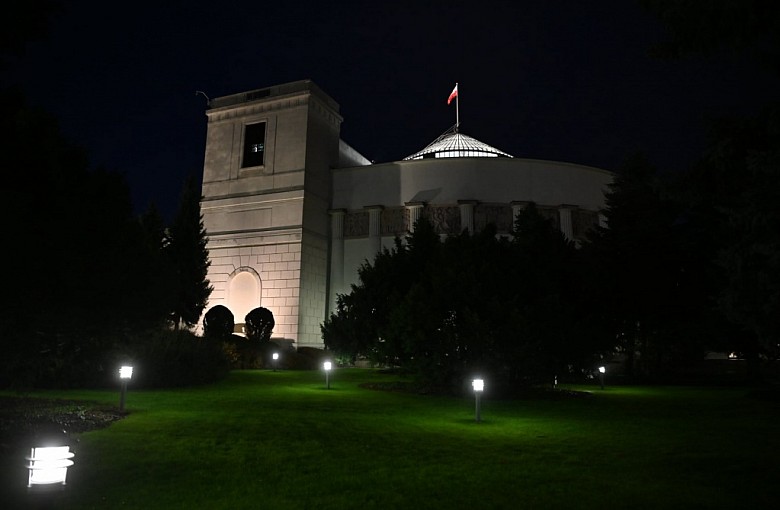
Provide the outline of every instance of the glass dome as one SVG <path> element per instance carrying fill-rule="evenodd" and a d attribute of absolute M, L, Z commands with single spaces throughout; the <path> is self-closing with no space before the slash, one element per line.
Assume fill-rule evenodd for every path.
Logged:
<path fill-rule="evenodd" d="M 491 146 L 477 140 L 467 135 L 458 132 L 456 125 L 452 128 L 443 134 L 423 149 L 411 155 L 404 158 L 404 160 L 413 160 L 435 158 L 485 157 L 502 157 L 511 158 L 514 157 Z"/>

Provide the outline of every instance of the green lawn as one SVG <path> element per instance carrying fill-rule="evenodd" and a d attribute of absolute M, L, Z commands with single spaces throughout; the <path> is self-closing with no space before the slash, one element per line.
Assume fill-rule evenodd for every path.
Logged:
<path fill-rule="evenodd" d="M 581 387 L 593 394 L 586 399 L 501 401 L 490 398 L 489 390 L 482 399 L 482 423 L 474 422 L 474 397 L 448 398 L 362 389 L 358 384 L 395 378 L 372 370 L 336 369 L 328 391 L 321 372 L 239 371 L 217 385 L 194 389 L 163 391 L 134 391 L 131 386 L 126 399 L 129 416 L 105 429 L 84 433 L 73 446 L 76 454 L 66 490 L 57 496 L 57 508 L 221 509 L 260 508 L 364 509 L 485 508 L 649 509 L 672 508 L 777 508 L 780 495 L 780 402 L 759 398 L 744 388 Z M 95 400 L 117 405 L 119 392 L 61 391 L 34 395 Z M 26 470 L 15 475 L 22 490 L 26 483 Z"/>

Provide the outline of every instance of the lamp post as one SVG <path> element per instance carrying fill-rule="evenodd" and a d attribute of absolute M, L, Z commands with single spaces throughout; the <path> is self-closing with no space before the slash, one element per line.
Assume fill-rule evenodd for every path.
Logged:
<path fill-rule="evenodd" d="M 604 388 L 604 384 L 605 374 L 606 370 L 604 365 L 598 367 L 600 383 L 600 387 L 603 391 Z"/>
<path fill-rule="evenodd" d="M 119 371 L 119 374 L 121 382 L 121 388 L 119 410 L 120 412 L 124 412 L 125 408 L 125 401 L 126 397 L 127 385 L 128 381 L 132 378 L 133 368 L 132 366 L 122 366 Z"/>
<path fill-rule="evenodd" d="M 472 380 L 472 385 L 475 395 L 475 421 L 480 422 L 481 420 L 480 396 L 484 388 L 484 380 L 479 378 Z"/>
<path fill-rule="evenodd" d="M 329 373 L 332 369 L 332 363 L 329 361 L 325 361 L 323 364 L 323 368 L 325 372 L 326 380 L 326 389 L 330 389 Z"/>
<path fill-rule="evenodd" d="M 277 366 L 279 357 L 279 353 L 278 352 L 274 352 L 272 355 L 273 365 L 273 370 L 274 372 L 277 370 Z"/>

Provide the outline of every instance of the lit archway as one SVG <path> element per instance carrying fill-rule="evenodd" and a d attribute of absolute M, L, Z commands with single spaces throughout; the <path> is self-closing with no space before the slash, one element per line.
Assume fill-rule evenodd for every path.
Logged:
<path fill-rule="evenodd" d="M 254 269 L 247 267 L 241 267 L 234 271 L 229 277 L 227 297 L 227 306 L 234 315 L 235 324 L 243 324 L 246 316 L 250 311 L 261 305 L 262 287 L 262 283 L 258 274 Z"/>

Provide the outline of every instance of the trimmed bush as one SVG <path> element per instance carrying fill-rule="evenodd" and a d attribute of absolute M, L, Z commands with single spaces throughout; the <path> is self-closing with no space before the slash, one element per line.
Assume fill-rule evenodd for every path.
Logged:
<path fill-rule="evenodd" d="M 204 325 L 204 337 L 211 339 L 224 340 L 232 335 L 235 325 L 233 313 L 226 307 L 222 305 L 216 305 L 209 310 L 204 316 L 203 327 Z"/>

